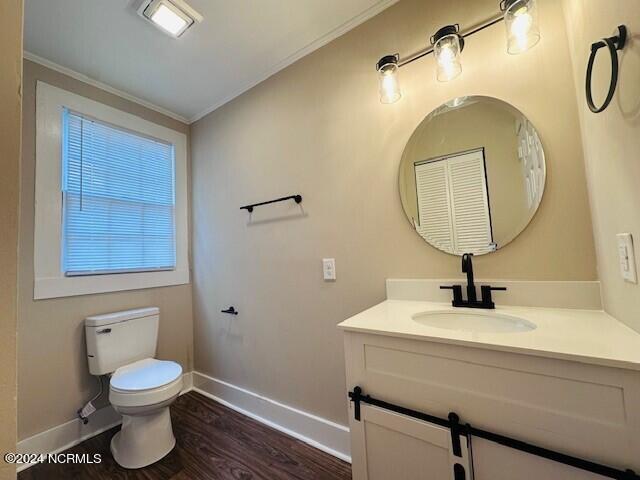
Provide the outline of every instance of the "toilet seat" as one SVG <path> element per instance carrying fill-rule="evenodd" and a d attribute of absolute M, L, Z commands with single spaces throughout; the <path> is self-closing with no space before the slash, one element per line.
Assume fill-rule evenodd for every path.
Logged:
<path fill-rule="evenodd" d="M 151 358 L 147 358 L 118 368 L 111 377 L 109 399 L 115 407 L 136 407 L 149 406 L 161 403 L 177 396 L 182 388 L 182 367 L 176 362 L 159 360 Z"/>

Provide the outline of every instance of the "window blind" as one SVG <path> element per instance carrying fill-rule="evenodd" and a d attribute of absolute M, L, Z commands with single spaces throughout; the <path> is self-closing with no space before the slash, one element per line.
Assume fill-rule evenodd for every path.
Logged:
<path fill-rule="evenodd" d="M 63 195 L 62 264 L 65 276 L 175 269 L 176 263 L 175 218 L 175 166 L 173 145 L 85 117 L 69 110 L 64 110 L 63 115 L 62 187 Z"/>

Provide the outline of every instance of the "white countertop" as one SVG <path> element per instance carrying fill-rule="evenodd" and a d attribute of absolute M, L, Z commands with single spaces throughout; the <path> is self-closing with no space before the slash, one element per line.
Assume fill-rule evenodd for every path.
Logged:
<path fill-rule="evenodd" d="M 640 334 L 631 329 L 603 311 L 592 310 L 504 306 L 497 306 L 495 310 L 481 311 L 500 313 L 519 317 L 534 323 L 538 327 L 532 331 L 509 333 L 483 333 L 444 329 L 423 325 L 413 320 L 412 316 L 421 312 L 449 310 L 478 313 L 475 309 L 453 308 L 450 304 L 420 301 L 400 300 L 387 300 L 346 320 L 337 326 L 343 330 L 467 346 L 553 358 L 565 359 L 585 363 L 629 369 L 640 370 Z"/>

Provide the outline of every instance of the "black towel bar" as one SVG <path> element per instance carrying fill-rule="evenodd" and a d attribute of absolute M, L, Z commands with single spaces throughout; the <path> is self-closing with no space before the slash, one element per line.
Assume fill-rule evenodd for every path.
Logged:
<path fill-rule="evenodd" d="M 241 211 L 243 208 L 249 212 L 253 211 L 254 207 L 261 206 L 274 203 L 290 200 L 294 200 L 298 204 L 302 202 L 302 196 L 298 194 L 292 195 L 279 198 L 263 202 L 247 205 L 240 207 Z"/>
<path fill-rule="evenodd" d="M 619 62 L 617 51 L 623 49 L 626 43 L 627 37 L 627 27 L 621 24 L 618 28 L 618 34 L 611 37 L 605 38 L 591 45 L 591 51 L 587 67 L 585 87 L 586 93 L 586 99 L 589 109 L 594 113 L 599 113 L 605 110 L 608 106 L 613 98 L 618 81 Z M 597 53 L 601 48 L 605 48 L 609 51 L 611 63 L 611 78 L 607 95 L 602 105 L 598 107 L 595 105 L 592 94 L 592 78 L 593 68 Z"/>

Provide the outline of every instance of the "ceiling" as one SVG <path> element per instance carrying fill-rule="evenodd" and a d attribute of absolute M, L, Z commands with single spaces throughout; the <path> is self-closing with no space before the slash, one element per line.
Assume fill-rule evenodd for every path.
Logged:
<path fill-rule="evenodd" d="M 203 22 L 194 26 L 176 41 L 139 17 L 135 12 L 140 0 L 25 0 L 24 56 L 69 73 L 88 77 L 151 107 L 187 122 L 195 121 L 293 62 L 391 5 L 397 0 L 188 0 L 189 4 L 205 17 Z"/>

